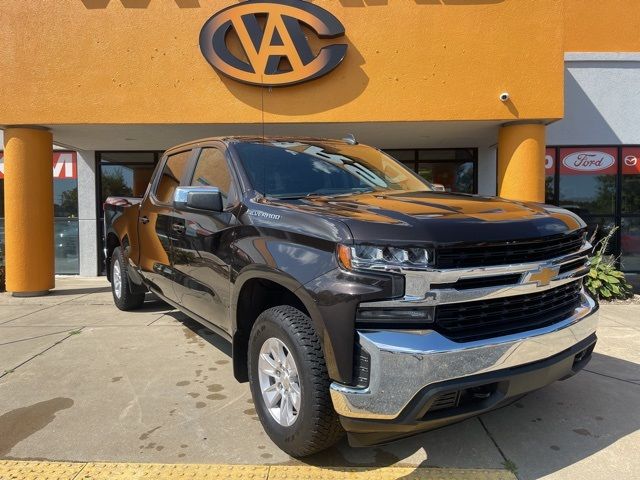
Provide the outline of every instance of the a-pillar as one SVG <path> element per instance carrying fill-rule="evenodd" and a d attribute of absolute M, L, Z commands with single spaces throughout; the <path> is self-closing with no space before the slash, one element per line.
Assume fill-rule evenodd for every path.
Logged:
<path fill-rule="evenodd" d="M 5 235 L 6 289 L 15 296 L 35 296 L 47 294 L 55 286 L 54 267 L 54 243 L 53 239 L 54 221 L 52 157 L 53 139 L 49 131 L 36 127 L 10 127 L 5 129 L 4 140 Z"/>

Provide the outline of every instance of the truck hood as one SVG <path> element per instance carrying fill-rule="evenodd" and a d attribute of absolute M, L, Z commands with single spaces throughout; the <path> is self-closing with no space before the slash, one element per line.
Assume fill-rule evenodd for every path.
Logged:
<path fill-rule="evenodd" d="M 355 242 L 405 244 L 428 242 L 433 244 L 466 242 L 494 242 L 535 238 L 571 232 L 584 227 L 585 223 L 576 215 L 564 209 L 547 205 L 511 201 L 499 198 L 462 194 L 451 194 L 436 192 L 409 192 L 405 193 L 382 194 L 370 193 L 336 197 L 310 197 L 305 199 L 287 202 L 289 208 L 310 214 L 337 219 L 347 225 Z"/>

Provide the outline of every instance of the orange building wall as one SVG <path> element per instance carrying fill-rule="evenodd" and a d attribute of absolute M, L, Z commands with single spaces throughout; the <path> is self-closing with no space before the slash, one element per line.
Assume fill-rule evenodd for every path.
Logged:
<path fill-rule="evenodd" d="M 563 116 L 563 1 L 554 0 L 476 0 L 472 2 L 407 0 L 372 1 L 364 0 L 317 0 L 312 2 L 329 10 L 344 24 L 350 45 L 345 62 L 327 76 L 302 85 L 270 90 L 244 85 L 217 75 L 202 56 L 198 44 L 199 31 L 209 16 L 237 0 L 200 0 L 194 3 L 177 0 L 76 0 L 44 1 L 5 0 L 0 3 L 0 44 L 3 50 L 3 63 L 12 67 L 0 69 L 0 124 L 75 124 L 180 123 L 261 123 L 263 102 L 266 122 L 336 122 L 555 119 Z M 510 92 L 512 101 L 506 105 L 497 99 L 504 89 Z"/>
<path fill-rule="evenodd" d="M 565 30 L 565 52 L 640 52 L 640 0 L 564 0 L 565 6 L 564 26 Z"/>

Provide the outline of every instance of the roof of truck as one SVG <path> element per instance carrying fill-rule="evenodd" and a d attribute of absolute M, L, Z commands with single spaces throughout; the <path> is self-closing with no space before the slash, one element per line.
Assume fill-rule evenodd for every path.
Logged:
<path fill-rule="evenodd" d="M 285 136 L 270 135 L 264 136 L 253 135 L 253 136 L 246 135 L 244 136 L 226 136 L 208 137 L 184 143 L 167 149 L 167 153 L 176 150 L 181 150 L 187 147 L 191 148 L 213 142 L 221 142 L 226 144 L 241 143 L 261 143 L 284 142 L 311 142 L 321 144 L 338 144 L 348 145 L 353 143 L 343 139 L 333 139 L 317 137 Z"/>

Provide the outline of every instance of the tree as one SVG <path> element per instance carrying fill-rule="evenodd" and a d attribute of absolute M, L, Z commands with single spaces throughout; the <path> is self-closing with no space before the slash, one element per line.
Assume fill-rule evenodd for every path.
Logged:
<path fill-rule="evenodd" d="M 101 180 L 102 182 L 102 197 L 103 201 L 110 196 L 133 196 L 133 190 L 126 182 L 122 168 L 118 167 L 109 172 L 103 171 Z"/>
<path fill-rule="evenodd" d="M 60 199 L 60 204 L 54 206 L 56 210 L 55 216 L 60 217 L 74 217 L 78 207 L 78 190 L 76 186 L 75 188 L 62 192 Z"/>

